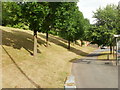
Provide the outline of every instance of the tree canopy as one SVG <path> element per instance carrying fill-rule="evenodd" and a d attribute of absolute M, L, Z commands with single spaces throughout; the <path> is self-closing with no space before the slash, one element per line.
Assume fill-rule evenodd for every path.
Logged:
<path fill-rule="evenodd" d="M 70 42 L 76 41 L 77 40 L 81 38 L 82 38 L 82 36 L 84 32 L 83 28 L 84 24 L 83 25 L 84 19 L 84 18 L 81 12 L 77 10 L 79 9 L 78 8 L 76 4 L 77 3 L 62 3 L 60 9 L 59 7 L 56 13 L 55 28 L 56 26 L 58 30 L 59 28 L 59 36 L 63 37 L 64 39 L 68 40 L 68 49 L 70 49 Z"/>
<path fill-rule="evenodd" d="M 104 8 L 100 8 L 94 12 L 94 16 L 92 17 L 96 18 L 96 22 L 94 26 L 93 24 L 93 27 L 91 27 L 93 33 L 92 34 L 92 38 L 93 42 L 98 44 L 99 45 L 106 45 L 110 46 L 112 43 L 113 39 L 113 35 L 116 34 L 117 34 L 117 26 L 116 28 L 117 18 L 118 18 L 117 15 L 118 15 L 117 6 L 113 5 L 108 5 Z"/>

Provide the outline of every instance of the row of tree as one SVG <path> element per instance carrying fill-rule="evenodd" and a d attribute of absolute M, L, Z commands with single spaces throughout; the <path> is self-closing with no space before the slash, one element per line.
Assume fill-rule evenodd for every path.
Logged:
<path fill-rule="evenodd" d="M 110 46 L 110 50 L 112 54 L 112 45 L 113 47 L 115 43 L 114 40 L 115 42 L 114 38 L 114 34 L 120 34 L 120 10 L 119 6 L 113 5 L 108 5 L 104 8 L 100 8 L 95 11 L 97 12 L 94 12 L 94 16 L 92 17 L 96 18 L 96 22 L 93 26 L 92 24 L 90 31 L 89 29 L 90 36 L 91 34 L 91 39 L 93 43 L 97 43 L 99 45 L 97 46 L 103 45 Z"/>
<path fill-rule="evenodd" d="M 77 3 L 75 2 L 3 2 L 2 6 L 3 8 L 2 14 L 3 18 L 2 23 L 4 26 L 8 26 L 20 28 L 33 30 L 34 34 L 34 55 L 36 55 L 37 51 L 37 32 L 47 33 L 46 34 L 46 44 L 48 47 L 48 41 L 49 33 L 55 34 L 67 40 L 68 40 L 68 49 L 70 49 L 70 43 L 72 42 L 76 42 L 76 40 L 80 40 L 82 41 L 84 40 L 89 41 L 93 43 L 98 44 L 98 46 L 102 45 L 106 45 L 111 47 L 112 49 L 113 43 L 113 35 L 116 34 L 120 34 L 120 10 L 119 6 L 112 5 L 108 5 L 104 8 L 100 8 L 95 11 L 97 12 L 94 12 L 93 18 L 96 18 L 96 23 L 91 25 L 89 22 L 89 20 L 84 18 L 83 13 L 78 10 Z"/>
<path fill-rule="evenodd" d="M 2 22 L 4 26 L 9 26 L 14 27 L 28 29 L 24 27 L 28 27 L 31 31 L 32 29 L 34 33 L 34 55 L 36 55 L 37 51 L 37 32 L 47 33 L 46 34 L 46 44 L 48 47 L 48 36 L 50 32 L 55 33 L 65 39 L 68 40 L 68 49 L 70 49 L 70 43 L 80 39 L 81 40 L 83 40 L 85 35 L 85 31 L 89 28 L 87 27 L 90 26 L 89 20 L 85 19 L 84 18 L 82 12 L 79 11 L 76 2 L 3 2 L 2 7 L 3 5 L 3 22 Z"/>

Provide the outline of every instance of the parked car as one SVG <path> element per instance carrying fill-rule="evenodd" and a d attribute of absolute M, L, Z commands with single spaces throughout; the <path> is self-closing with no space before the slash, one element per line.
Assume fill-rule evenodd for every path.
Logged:
<path fill-rule="evenodd" d="M 107 49 L 107 46 L 102 46 L 101 49 Z"/>

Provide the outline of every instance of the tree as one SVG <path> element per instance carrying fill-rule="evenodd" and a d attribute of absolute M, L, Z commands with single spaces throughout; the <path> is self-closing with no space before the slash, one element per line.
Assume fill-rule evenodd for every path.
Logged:
<path fill-rule="evenodd" d="M 46 44 L 48 47 L 48 36 L 51 29 L 52 31 L 52 27 L 53 29 L 55 24 L 54 22 L 56 21 L 54 21 L 56 17 L 55 14 L 55 13 L 57 10 L 57 8 L 61 7 L 59 5 L 62 3 L 58 2 L 50 2 L 48 3 L 47 4 L 47 5 L 49 9 L 49 11 L 45 17 L 44 21 L 43 19 L 42 28 L 42 32 L 45 33 L 46 33 Z"/>
<path fill-rule="evenodd" d="M 117 34 L 120 34 L 120 0 L 118 4 L 117 11 L 118 12 L 117 15 L 116 26 L 117 30 Z"/>
<path fill-rule="evenodd" d="M 59 36 L 63 37 L 64 39 L 68 40 L 68 49 L 70 49 L 70 43 L 79 39 L 80 39 L 80 38 L 82 35 L 83 31 L 82 26 L 83 28 L 82 23 L 83 17 L 82 13 L 78 11 L 78 8 L 75 2 L 74 3 L 68 2 L 70 3 L 64 3 L 66 2 L 62 3 L 61 4 L 60 8 L 58 8 L 56 13 L 54 14 L 56 14 L 56 18 L 55 20 L 56 26 L 55 24 L 56 28 L 60 29 L 59 30 Z"/>
<path fill-rule="evenodd" d="M 91 36 L 90 30 L 91 26 L 90 22 L 86 17 L 84 20 L 84 29 L 83 40 L 90 41 L 91 41 L 90 35 Z"/>
<path fill-rule="evenodd" d="M 28 29 L 28 24 L 25 20 L 24 22 L 25 18 L 24 20 L 21 10 L 22 12 L 21 5 L 23 5 L 19 2 L 2 2 L 2 25 L 4 26 L 8 26 L 16 28 Z"/>
<path fill-rule="evenodd" d="M 21 14 L 22 16 L 21 12 L 21 8 L 18 4 L 17 2 L 2 2 L 2 23 L 5 27 L 7 25 L 13 26 L 17 24 L 21 21 L 22 17 L 20 20 Z"/>
<path fill-rule="evenodd" d="M 102 9 L 103 8 L 99 8 L 95 13 L 94 11 L 94 16 L 92 17 L 96 18 L 96 22 L 97 21 L 95 25 L 95 29 L 94 27 L 95 30 L 92 31 L 94 31 L 92 35 L 93 39 L 93 42 L 97 43 L 99 45 L 105 45 L 110 46 L 110 50 L 112 53 L 112 47 L 113 35 L 116 34 L 117 30 L 116 26 L 117 14 L 117 7 L 114 5 L 107 5 L 106 7 Z"/>
<path fill-rule="evenodd" d="M 83 16 L 82 12 L 78 11 L 78 9 L 77 9 L 74 15 L 75 15 L 74 22 L 75 22 L 74 26 L 75 30 L 74 36 L 74 40 L 76 43 L 76 40 L 81 40 L 82 44 L 81 42 L 81 47 L 84 39 L 85 29 L 85 20 Z"/>
<path fill-rule="evenodd" d="M 29 28 L 34 31 L 34 57 L 37 53 L 37 32 L 42 30 L 41 29 L 41 28 L 43 21 L 44 20 L 46 15 L 48 14 L 49 10 L 47 4 L 46 6 L 47 2 L 46 3 L 44 2 L 45 3 L 40 2 L 42 3 L 38 2 L 27 2 L 23 4 L 22 9 L 22 11 L 25 21 L 26 19 L 29 24 Z"/>

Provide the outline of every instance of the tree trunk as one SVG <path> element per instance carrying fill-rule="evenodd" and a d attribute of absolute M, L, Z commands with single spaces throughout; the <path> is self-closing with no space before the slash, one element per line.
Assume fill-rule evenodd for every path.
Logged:
<path fill-rule="evenodd" d="M 81 48 L 83 45 L 83 41 L 81 39 Z"/>
<path fill-rule="evenodd" d="M 46 32 L 46 45 L 48 48 L 48 32 Z"/>
<path fill-rule="evenodd" d="M 112 54 L 112 45 L 110 45 L 110 54 Z"/>
<path fill-rule="evenodd" d="M 113 58 L 115 54 L 114 51 L 114 45 L 113 47 Z"/>
<path fill-rule="evenodd" d="M 32 55 L 36 56 L 37 54 L 37 32 L 38 31 L 34 30 L 34 54 Z"/>
<path fill-rule="evenodd" d="M 68 40 L 68 49 L 70 49 L 70 40 Z"/>
<path fill-rule="evenodd" d="M 75 45 L 75 43 L 77 42 L 73 41 L 73 45 Z"/>

